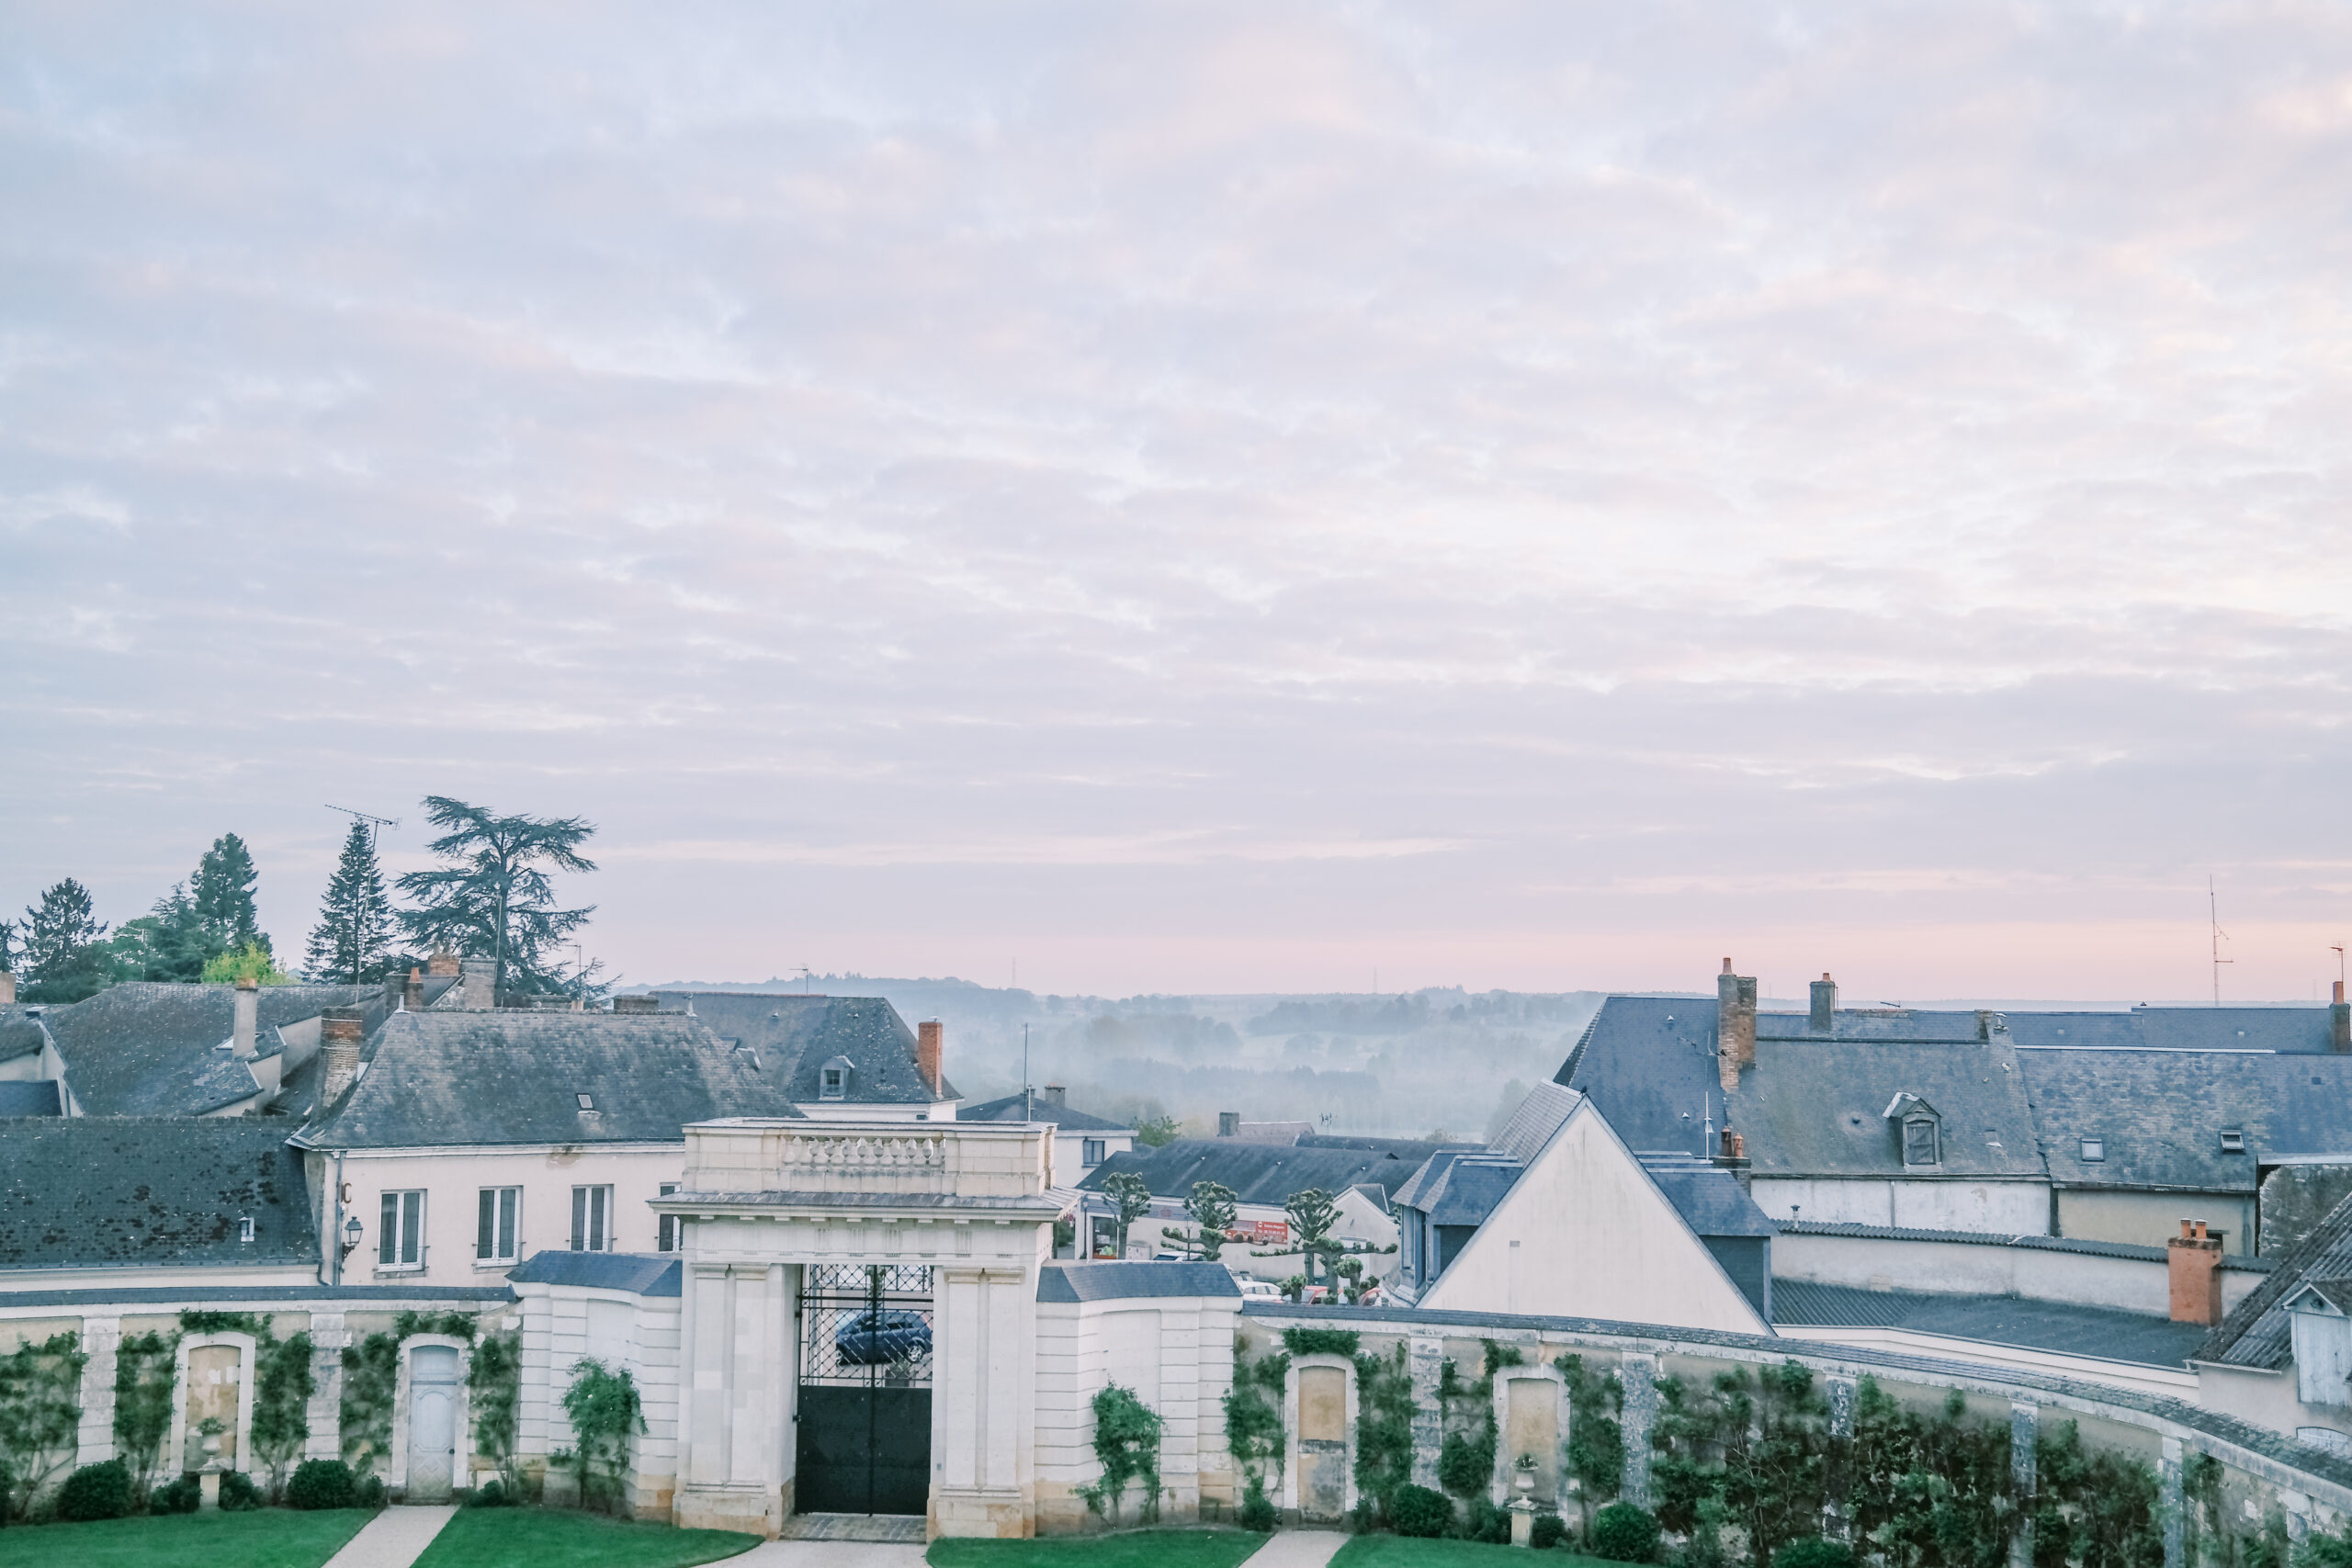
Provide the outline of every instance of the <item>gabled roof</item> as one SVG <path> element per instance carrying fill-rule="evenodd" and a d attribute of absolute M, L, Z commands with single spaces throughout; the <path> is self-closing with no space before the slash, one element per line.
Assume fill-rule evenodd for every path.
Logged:
<path fill-rule="evenodd" d="M 916 1066 L 917 1038 L 887 999 L 876 997 L 831 997 L 792 994 L 673 990 L 658 993 L 664 1014 L 690 1010 L 716 1036 L 739 1043 L 760 1055 L 763 1066 L 782 1071 L 798 1102 L 812 1103 L 820 1100 L 820 1066 L 834 1056 L 847 1057 L 853 1067 L 844 1102 L 924 1105 L 961 1098 L 950 1084 L 936 1097 L 922 1081 Z"/>
<path fill-rule="evenodd" d="M 798 1118 L 789 1082 L 772 1059 L 755 1067 L 750 1051 L 731 1049 L 695 1020 L 680 1015 L 429 1010 L 393 1014 L 376 1034 L 358 1081 L 300 1140 L 307 1146 L 335 1148 L 683 1141 L 686 1123 L 736 1116 Z M 578 1105 L 582 1094 L 591 1097 L 592 1111 Z"/>
<path fill-rule="evenodd" d="M 2027 1049 L 2018 1054 L 2040 1122 L 2052 1179 L 2065 1185 L 2154 1187 L 2202 1191 L 2255 1191 L 2259 1162 L 2318 1155 L 2352 1156 L 2352 1056 L 2327 1055 L 2244 1055 L 2232 1051 Z M 2087 1162 L 2081 1157 L 2083 1137 L 2100 1139 L 2104 1159 Z M 2243 1134 L 2244 1152 L 2225 1153 L 2221 1144 L 2225 1129 Z"/>
<path fill-rule="evenodd" d="M 2324 1006 L 2280 1007 L 2143 1007 L 2114 1012 L 2065 1011 L 2056 1012 L 2010 1011 L 2004 1015 L 2015 1043 L 2021 1046 L 2048 1047 L 2110 1046 L 2154 1050 L 2256 1050 L 2296 1054 L 2328 1054 L 2332 1051 L 2328 1009 Z"/>
<path fill-rule="evenodd" d="M 509 1284 L 537 1283 L 622 1291 L 650 1298 L 676 1298 L 682 1295 L 682 1261 L 676 1255 L 575 1252 L 548 1248 L 535 1254 L 507 1274 Z"/>
<path fill-rule="evenodd" d="M 1717 1006 L 1714 997 L 1607 997 L 1553 1081 L 1586 1095 L 1623 1139 L 1633 1148 L 1701 1151 L 1703 1121 L 1711 1108 L 1719 1127 L 1724 1101 L 1715 1057 Z"/>
<path fill-rule="evenodd" d="M 1295 1192 L 1315 1188 L 1335 1196 L 1351 1186 L 1367 1185 L 1392 1195 L 1420 1167 L 1421 1160 L 1390 1152 L 1317 1148 L 1258 1143 L 1230 1138 L 1180 1139 L 1161 1147 L 1114 1154 L 1077 1185 L 1081 1192 L 1100 1192 L 1107 1177 L 1127 1171 L 1140 1176 L 1155 1197 L 1184 1199 L 1197 1180 L 1217 1181 L 1232 1190 L 1242 1203 L 1280 1207 Z"/>
<path fill-rule="evenodd" d="M 1238 1297 L 1240 1292 L 1232 1274 L 1221 1264 L 1199 1261 L 1107 1260 L 1103 1261 L 1047 1264 L 1041 1268 L 1035 1301 L 1050 1304 L 1111 1300 L 1180 1297 Z"/>
<path fill-rule="evenodd" d="M 995 1100 L 959 1107 L 956 1120 L 967 1122 L 1051 1122 L 1065 1132 L 1132 1132 L 1127 1124 L 1046 1100 L 1043 1095 L 1014 1094 Z"/>
<path fill-rule="evenodd" d="M 241 1265 L 316 1266 L 319 1250 L 301 1160 L 286 1144 L 284 1122 L 237 1117 L 91 1117 L 29 1120 L 11 1123 L 0 1140 L 0 1269 L 65 1269 Z M 254 1221 L 254 1241 L 240 1240 L 240 1219 Z"/>
<path fill-rule="evenodd" d="M 1695 1234 L 1702 1237 L 1771 1236 L 1781 1228 L 1769 1219 L 1729 1171 L 1693 1156 L 1678 1154 L 1638 1153 L 1636 1158 Z"/>
<path fill-rule="evenodd" d="M 41 1051 L 47 1040 L 40 1021 L 40 1008 L 27 1010 L 9 1008 L 0 1010 L 0 1062 L 11 1061 Z"/>
<path fill-rule="evenodd" d="M 2274 1371 L 2284 1370 L 2291 1357 L 2291 1322 L 2287 1303 L 2308 1285 L 2352 1278 L 2352 1197 L 2348 1197 L 2327 1214 L 2303 1241 L 2282 1256 L 2272 1274 L 2236 1305 L 2194 1353 L 2197 1360 Z"/>
<path fill-rule="evenodd" d="M 1426 1215 L 1431 1224 L 1442 1226 L 1473 1226 L 1483 1223 L 1516 1182 L 1524 1168 L 1517 1158 L 1482 1151 L 1447 1148 L 1433 1154 L 1394 1196 L 1394 1206 L 1413 1209 Z"/>
<path fill-rule="evenodd" d="M 200 1115 L 251 1099 L 260 1091 L 249 1066 L 219 1046 L 231 1039 L 234 1025 L 233 986 L 133 982 L 110 987 L 78 1003 L 45 1009 L 42 1018 L 64 1062 L 67 1082 L 86 1115 Z M 265 1054 L 276 1048 L 275 1028 L 314 1017 L 326 1006 L 382 1005 L 380 987 L 306 986 L 264 987 L 257 997 L 257 1045 Z"/>
<path fill-rule="evenodd" d="M 2006 1036 L 1996 1032 L 1988 1039 L 1960 1042 L 1801 1038 L 1758 1039 L 1755 1066 L 1743 1071 L 1729 1101 L 1728 1123 L 1743 1135 L 1755 1175 L 2039 1179 L 2044 1170 L 2024 1080 Z M 1887 1114 L 1905 1093 L 1929 1104 L 1941 1122 L 1940 1163 L 1931 1169 L 1906 1167 Z"/>

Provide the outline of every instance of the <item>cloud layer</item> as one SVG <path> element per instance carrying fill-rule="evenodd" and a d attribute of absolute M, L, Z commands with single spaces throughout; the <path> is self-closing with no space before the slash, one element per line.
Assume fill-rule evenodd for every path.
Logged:
<path fill-rule="evenodd" d="M 281 943 L 308 924 L 345 804 L 401 816 L 427 790 L 600 821 L 597 945 L 636 976 L 761 976 L 799 963 L 1112 990 L 1476 984 L 1701 986 L 1724 951 L 1786 989 L 1817 968 L 1884 994 L 2201 995 L 2206 875 L 2222 886 L 2234 995 L 2306 997 L 2352 922 L 2346 812 L 2352 514 L 2352 15 L 2333 7 L 1279 7 L 438 11 L 16 9 L 0 28 L 0 898 L 74 873 L 122 919 L 232 827 L 255 841 Z"/>

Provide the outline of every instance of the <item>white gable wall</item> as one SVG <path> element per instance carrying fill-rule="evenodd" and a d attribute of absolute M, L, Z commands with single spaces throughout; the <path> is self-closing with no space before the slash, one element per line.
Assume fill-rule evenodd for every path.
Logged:
<path fill-rule="evenodd" d="M 1424 1309 L 1580 1316 L 1755 1334 L 1772 1332 L 1588 1100 L 1580 1103 L 1419 1303 Z"/>

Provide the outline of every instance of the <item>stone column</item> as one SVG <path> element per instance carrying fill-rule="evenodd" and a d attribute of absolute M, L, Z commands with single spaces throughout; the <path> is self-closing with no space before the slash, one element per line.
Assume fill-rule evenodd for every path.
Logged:
<path fill-rule="evenodd" d="M 774 1538 L 783 1525 L 786 1410 L 777 1401 L 788 1398 L 792 1352 L 785 1326 L 789 1309 L 782 1266 L 744 1265 L 688 1264 L 683 1282 L 682 1325 L 686 1343 L 680 1374 L 682 1461 L 675 1496 L 676 1522 L 685 1527 L 730 1529 Z"/>
<path fill-rule="evenodd" d="M 1852 1526 L 1845 1506 L 1858 1386 L 1854 1379 L 1831 1375 L 1825 1381 L 1825 1391 L 1829 1408 L 1826 1485 L 1827 1499 L 1824 1507 L 1823 1536 L 1829 1540 L 1850 1543 Z"/>
<path fill-rule="evenodd" d="M 1623 1442 L 1623 1458 L 1620 1489 L 1622 1498 L 1644 1507 L 1648 1507 L 1651 1452 L 1650 1434 L 1657 1409 L 1657 1357 L 1645 1353 L 1632 1353 L 1623 1357 L 1620 1371 L 1623 1397 L 1621 1427 Z"/>
<path fill-rule="evenodd" d="M 937 1273 L 938 1304 L 934 1320 L 933 1453 L 935 1477 L 931 1512 L 934 1535 L 1020 1539 L 1034 1534 L 1029 1448 L 1034 1439 L 1035 1286 L 1022 1267 L 1006 1265 L 991 1267 L 942 1267 Z"/>
<path fill-rule="evenodd" d="M 310 1433 L 303 1454 L 307 1459 L 340 1459 L 340 1401 L 344 1378 L 342 1349 L 351 1342 L 343 1313 L 312 1313 L 309 1325 L 313 1348 L 312 1371 L 315 1388 L 306 1409 Z"/>
<path fill-rule="evenodd" d="M 2018 1511 L 2010 1543 L 2010 1568 L 2031 1568 L 2033 1558 L 2033 1517 L 2038 1492 L 2037 1450 L 2039 1406 L 2028 1402 L 2013 1402 L 2010 1432 L 2011 1456 L 2011 1492 Z"/>
<path fill-rule="evenodd" d="M 1415 1336 L 1409 1340 L 1408 1361 L 1414 1403 L 1411 1428 L 1412 1450 L 1411 1480 L 1414 1484 L 1434 1489 L 1440 1485 L 1439 1468 L 1442 1450 L 1443 1420 L 1439 1393 L 1442 1374 L 1443 1343 L 1441 1337 Z"/>
<path fill-rule="evenodd" d="M 79 1343 L 88 1358 L 82 1371 L 79 1396 L 82 1412 L 77 1435 L 77 1467 L 114 1458 L 113 1419 L 115 1411 L 115 1388 L 121 1331 L 119 1316 L 84 1318 Z"/>
<path fill-rule="evenodd" d="M 2159 1464 L 2159 1506 L 2165 1568 L 2185 1568 L 2185 1471 L 2183 1445 L 2177 1438 L 2161 1438 Z"/>

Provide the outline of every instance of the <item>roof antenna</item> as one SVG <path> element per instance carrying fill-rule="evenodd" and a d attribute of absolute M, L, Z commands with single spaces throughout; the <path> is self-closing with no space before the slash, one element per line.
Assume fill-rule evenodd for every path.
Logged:
<path fill-rule="evenodd" d="M 2209 919 L 2211 927 L 2211 945 L 2212 970 L 2212 1005 L 2217 1009 L 2220 1004 L 2220 966 L 2233 963 L 2233 959 L 2224 959 L 2219 955 L 2219 943 L 2228 936 L 2218 925 L 2218 903 L 2212 876 L 2209 874 Z"/>

